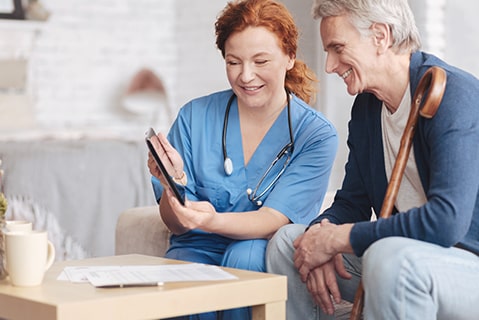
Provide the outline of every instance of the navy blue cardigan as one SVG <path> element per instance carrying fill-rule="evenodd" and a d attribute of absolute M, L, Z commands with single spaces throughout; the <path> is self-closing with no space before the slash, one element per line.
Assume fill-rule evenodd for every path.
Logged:
<path fill-rule="evenodd" d="M 375 222 L 370 222 L 371 208 L 379 215 L 387 187 L 381 129 L 381 113 L 382 103 L 372 93 L 362 93 L 357 96 L 353 105 L 349 125 L 348 147 L 350 151 L 345 170 L 345 177 L 341 188 L 337 193 L 331 207 L 310 224 L 317 223 L 326 217 L 335 224 L 354 223 L 349 240 L 356 255 L 361 256 L 372 243 L 381 238 L 392 236 L 401 236 L 425 241 L 447 247 L 458 245 L 479 255 L 479 80 L 467 73 L 445 63 L 436 57 L 422 52 L 417 52 L 411 55 L 410 72 L 411 98 L 420 79 L 430 66 L 441 66 L 447 72 L 447 82 L 445 94 L 437 113 L 432 119 L 419 118 L 413 142 L 414 151 L 419 173 L 427 198 L 427 203 L 421 207 L 411 209 L 406 212 L 395 214 L 388 219 L 379 219 Z"/>

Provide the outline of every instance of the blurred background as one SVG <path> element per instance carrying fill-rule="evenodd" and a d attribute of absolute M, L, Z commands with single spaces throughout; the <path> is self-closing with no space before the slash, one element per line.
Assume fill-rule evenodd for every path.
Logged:
<path fill-rule="evenodd" d="M 150 126 L 166 133 L 179 108 L 190 99 L 229 87 L 226 79 L 223 59 L 215 47 L 214 22 L 227 0 L 98 0 L 94 1 L 72 0 L 2 0 L 0 4 L 0 155 L 5 173 L 2 187 L 10 200 L 10 217 L 26 216 L 37 221 L 37 226 L 51 229 L 57 236 L 57 243 L 64 248 L 64 258 L 109 254 L 113 252 L 115 222 L 119 213 L 128 207 L 155 204 L 146 167 L 146 150 L 143 139 L 146 128 Z M 423 50 L 433 53 L 453 64 L 479 75 L 479 66 L 475 61 L 479 48 L 479 43 L 475 38 L 479 28 L 474 22 L 479 3 L 473 0 L 410 0 L 423 40 Z M 340 187 L 347 154 L 346 142 L 348 118 L 353 98 L 348 95 L 342 80 L 337 76 L 324 74 L 324 57 L 319 35 L 318 22 L 311 18 L 312 0 L 282 0 L 292 13 L 301 31 L 299 58 L 305 60 L 320 78 L 319 93 L 314 107 L 323 112 L 336 126 L 340 135 L 340 146 L 330 182 L 331 191 Z"/>

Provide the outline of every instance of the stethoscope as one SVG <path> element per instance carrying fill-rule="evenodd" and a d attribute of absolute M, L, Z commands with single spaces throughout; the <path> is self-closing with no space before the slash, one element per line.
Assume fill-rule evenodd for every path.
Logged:
<path fill-rule="evenodd" d="M 290 142 L 285 145 L 276 156 L 253 190 L 250 187 L 246 190 L 249 200 L 258 206 L 262 205 L 260 198 L 270 190 L 281 176 L 285 170 L 289 162 L 294 149 L 294 139 L 292 129 L 291 118 L 290 95 L 287 91 L 287 100 L 288 124 L 289 130 Z M 236 96 L 234 92 L 229 99 L 225 112 L 222 136 L 222 147 L 224 162 L 224 170 L 226 175 L 230 176 L 233 171 L 233 161 L 227 156 L 226 143 L 227 129 L 230 109 L 233 101 Z M 259 189 L 264 180 L 277 162 L 286 154 L 287 158 L 280 171 L 272 181 L 262 192 L 258 194 Z"/>

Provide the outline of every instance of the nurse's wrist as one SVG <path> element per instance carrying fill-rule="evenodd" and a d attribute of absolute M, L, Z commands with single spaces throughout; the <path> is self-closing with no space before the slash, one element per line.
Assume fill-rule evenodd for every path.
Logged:
<path fill-rule="evenodd" d="M 178 177 L 172 177 L 173 181 L 178 184 L 184 186 L 188 185 L 187 184 L 187 176 L 185 172 L 183 170 L 181 176 L 177 178 Z"/>

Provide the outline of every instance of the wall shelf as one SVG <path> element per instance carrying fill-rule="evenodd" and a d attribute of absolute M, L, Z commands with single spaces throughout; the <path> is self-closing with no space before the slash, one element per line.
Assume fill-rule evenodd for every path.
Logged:
<path fill-rule="evenodd" d="M 7 19 L 0 19 L 0 30 L 5 30 L 26 31 L 33 31 L 33 32 L 41 30 L 45 25 L 47 23 L 40 21 L 25 20 Z"/>

